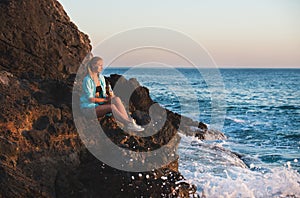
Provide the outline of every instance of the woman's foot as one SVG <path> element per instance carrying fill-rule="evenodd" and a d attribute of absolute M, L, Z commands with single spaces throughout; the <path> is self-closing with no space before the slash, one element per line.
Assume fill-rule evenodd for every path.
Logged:
<path fill-rule="evenodd" d="M 134 120 L 133 121 L 127 124 L 126 129 L 130 131 L 134 131 L 139 132 L 144 131 L 144 128 L 136 124 Z"/>

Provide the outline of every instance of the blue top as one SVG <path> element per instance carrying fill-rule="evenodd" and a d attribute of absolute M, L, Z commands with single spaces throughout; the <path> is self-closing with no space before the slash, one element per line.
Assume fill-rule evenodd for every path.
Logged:
<path fill-rule="evenodd" d="M 83 108 L 94 108 L 99 105 L 104 103 L 96 103 L 90 102 L 89 98 L 96 98 L 96 86 L 90 75 L 87 75 L 84 79 L 82 85 L 82 94 L 80 98 L 80 107 Z M 100 94 L 99 98 L 106 98 L 106 94 L 105 91 L 106 85 L 104 76 L 101 74 L 99 74 L 98 78 L 99 78 L 101 89 L 102 87 L 102 91 Z"/>

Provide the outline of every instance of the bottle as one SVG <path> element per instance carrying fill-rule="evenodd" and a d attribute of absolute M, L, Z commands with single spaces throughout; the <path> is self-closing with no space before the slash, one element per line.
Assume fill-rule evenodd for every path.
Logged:
<path fill-rule="evenodd" d="M 110 94 L 109 88 L 110 86 L 109 82 L 106 82 L 106 89 L 105 87 L 106 91 L 106 95 L 108 96 L 112 96 Z"/>
<path fill-rule="evenodd" d="M 106 85 L 106 95 L 110 97 L 111 96 L 113 96 L 113 92 L 110 84 L 107 80 Z"/>

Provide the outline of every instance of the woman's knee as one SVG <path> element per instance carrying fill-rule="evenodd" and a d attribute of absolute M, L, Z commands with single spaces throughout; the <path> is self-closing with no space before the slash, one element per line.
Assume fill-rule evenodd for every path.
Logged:
<path fill-rule="evenodd" d="M 111 106 L 110 106 L 112 111 L 118 110 L 117 109 L 117 108 L 115 104 L 111 104 Z"/>
<path fill-rule="evenodd" d="M 122 101 L 121 100 L 118 96 L 114 96 L 116 97 L 113 97 L 113 101 L 117 103 Z"/>

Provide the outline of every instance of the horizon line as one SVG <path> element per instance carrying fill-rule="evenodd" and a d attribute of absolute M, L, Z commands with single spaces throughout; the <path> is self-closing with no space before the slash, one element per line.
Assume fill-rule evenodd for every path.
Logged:
<path fill-rule="evenodd" d="M 164 69 L 165 68 L 173 68 L 171 67 L 178 68 L 193 68 L 210 69 L 300 69 L 300 66 L 280 66 L 276 67 L 268 66 L 231 66 L 217 66 L 213 67 L 203 66 L 104 66 L 105 69 L 109 67 L 116 68 L 130 68 L 134 67 L 141 68 L 155 68 L 159 69 L 160 68 Z"/>

